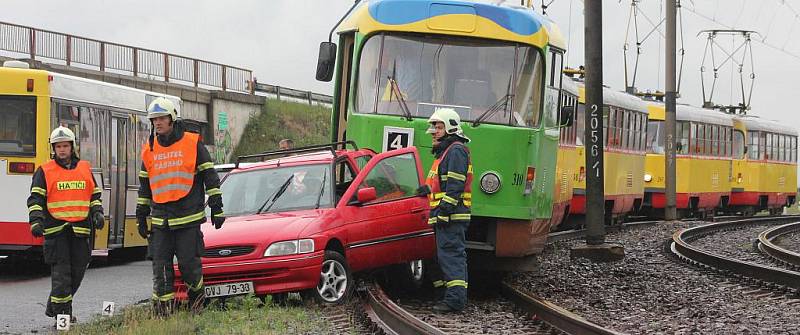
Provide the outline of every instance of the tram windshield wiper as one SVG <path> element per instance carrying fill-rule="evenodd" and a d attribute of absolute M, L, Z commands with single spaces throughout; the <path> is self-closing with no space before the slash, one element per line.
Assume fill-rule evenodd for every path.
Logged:
<path fill-rule="evenodd" d="M 269 210 L 276 201 L 286 190 L 290 184 L 294 177 L 293 173 L 271 196 L 267 198 L 265 202 L 258 208 L 257 215 L 264 212 L 268 212 Z M 266 209 L 263 207 L 267 206 Z M 266 205 L 269 204 L 269 206 Z"/>
<path fill-rule="evenodd" d="M 508 110 L 509 102 L 513 100 L 514 95 L 510 93 L 511 91 L 511 77 L 509 80 L 507 87 L 507 93 L 503 96 L 483 113 L 479 117 L 475 119 L 472 125 L 473 127 L 477 127 L 482 122 L 490 117 L 495 113 L 502 107 L 505 113 Z"/>
<path fill-rule="evenodd" d="M 412 115 L 407 105 L 406 101 L 401 92 L 399 85 L 393 77 L 388 77 L 389 82 L 392 90 L 390 97 L 391 102 L 391 96 L 396 96 L 399 103 L 404 116 L 408 121 L 412 121 Z"/>
<path fill-rule="evenodd" d="M 502 108 L 505 111 L 507 111 L 509 103 L 513 98 L 513 94 L 506 94 L 496 102 L 488 109 L 477 118 L 474 121 L 472 125 L 473 127 L 477 127 L 481 122 L 490 117 L 495 113 Z"/>

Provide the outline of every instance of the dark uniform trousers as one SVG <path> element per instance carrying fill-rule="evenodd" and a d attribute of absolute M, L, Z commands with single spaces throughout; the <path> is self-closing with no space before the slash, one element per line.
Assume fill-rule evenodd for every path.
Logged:
<path fill-rule="evenodd" d="M 467 300 L 467 288 L 462 285 L 453 285 L 463 280 L 464 286 L 468 282 L 467 273 L 467 257 L 465 247 L 465 234 L 469 225 L 469 221 L 440 222 L 434 225 L 437 247 L 437 260 L 446 289 L 443 301 L 453 309 L 460 310 L 465 307 Z"/>
<path fill-rule="evenodd" d="M 51 265 L 51 290 L 46 307 L 46 315 L 52 317 L 61 314 L 72 314 L 72 300 L 81 283 L 91 258 L 91 251 L 88 237 L 79 237 L 74 234 L 71 227 L 67 226 L 62 232 L 51 239 L 44 240 L 43 250 L 45 263 Z"/>
<path fill-rule="evenodd" d="M 154 292 L 153 300 L 164 302 L 170 302 L 174 297 L 174 282 L 173 255 L 177 257 L 178 264 L 183 280 L 187 284 L 190 302 L 203 293 L 203 282 L 201 262 L 201 256 L 204 251 L 203 235 L 199 226 L 193 226 L 172 230 L 168 228 L 168 220 L 164 219 L 164 228 L 154 226 L 149 241 L 149 248 L 152 259 Z"/>

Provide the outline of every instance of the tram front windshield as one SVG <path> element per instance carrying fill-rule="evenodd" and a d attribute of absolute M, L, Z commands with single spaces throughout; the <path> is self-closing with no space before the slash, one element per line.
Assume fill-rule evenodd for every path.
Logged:
<path fill-rule="evenodd" d="M 411 117 L 428 118 L 437 108 L 448 107 L 455 109 L 464 121 L 473 121 L 480 119 L 484 123 L 529 127 L 538 126 L 542 87 L 543 63 L 539 50 L 531 46 L 515 43 L 476 39 L 457 39 L 452 37 L 378 34 L 368 39 L 361 51 L 359 64 L 356 112 L 370 114 L 404 115 L 408 113 Z"/>

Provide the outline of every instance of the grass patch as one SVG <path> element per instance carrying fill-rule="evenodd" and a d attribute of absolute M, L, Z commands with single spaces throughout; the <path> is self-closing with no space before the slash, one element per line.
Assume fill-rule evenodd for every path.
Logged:
<path fill-rule="evenodd" d="M 111 317 L 99 317 L 91 322 L 74 326 L 67 334 L 168 334 L 172 335 L 185 334 L 310 334 L 327 333 L 330 328 L 315 310 L 296 307 L 280 307 L 268 301 L 265 305 L 255 296 L 229 298 L 224 309 L 215 300 L 205 311 L 197 315 L 182 310 L 165 319 L 154 317 L 149 305 L 138 305 L 125 308 L 122 313 Z"/>
<path fill-rule="evenodd" d="M 296 147 L 330 142 L 330 124 L 332 109 L 324 106 L 316 106 L 300 103 L 267 99 L 260 114 L 250 120 L 244 131 L 241 139 L 234 152 L 234 157 L 277 149 L 279 140 L 286 138 L 293 140 Z"/>

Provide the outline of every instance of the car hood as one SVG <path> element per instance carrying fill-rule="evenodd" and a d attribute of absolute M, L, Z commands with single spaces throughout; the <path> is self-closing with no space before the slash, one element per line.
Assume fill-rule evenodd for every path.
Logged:
<path fill-rule="evenodd" d="M 215 229 L 210 222 L 202 225 L 206 249 L 221 246 L 248 245 L 258 246 L 276 241 L 297 239 L 302 231 L 310 224 L 318 219 L 326 210 L 306 210 L 301 211 L 278 213 L 270 213 L 233 217 L 227 217 L 222 229 Z"/>

